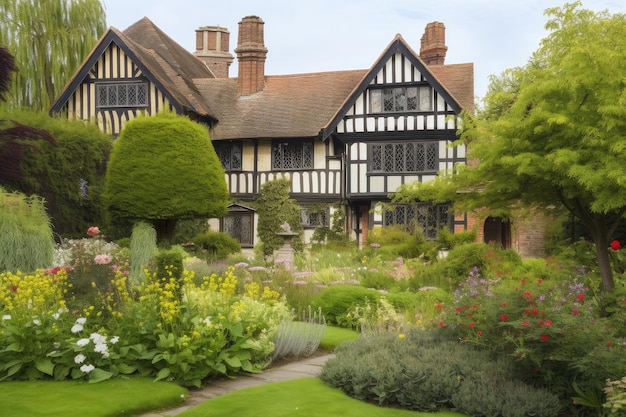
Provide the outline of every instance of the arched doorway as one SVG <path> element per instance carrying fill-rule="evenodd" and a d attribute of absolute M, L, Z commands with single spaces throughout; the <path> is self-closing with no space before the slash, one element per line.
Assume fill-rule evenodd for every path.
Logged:
<path fill-rule="evenodd" d="M 484 227 L 484 242 L 490 244 L 497 244 L 505 249 L 509 249 L 511 246 L 511 226 L 509 220 L 496 217 L 489 217 L 485 220 Z"/>

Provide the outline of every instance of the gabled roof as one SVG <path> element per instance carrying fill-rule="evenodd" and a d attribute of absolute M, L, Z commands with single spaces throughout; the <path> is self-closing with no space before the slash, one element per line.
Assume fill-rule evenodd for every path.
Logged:
<path fill-rule="evenodd" d="M 196 85 L 205 99 L 216 111 L 216 115 L 219 122 L 214 126 L 212 139 L 274 138 L 299 137 L 313 137 L 319 134 L 321 127 L 325 126 L 339 107 L 365 74 L 364 70 L 327 72 L 265 77 L 265 88 L 261 91 L 248 96 L 239 96 L 237 92 L 237 79 L 195 79 Z"/>
<path fill-rule="evenodd" d="M 51 113 L 60 111 L 72 94 L 85 79 L 91 69 L 106 50 L 113 43 L 125 52 L 142 71 L 144 75 L 158 87 L 178 112 L 185 113 L 192 111 L 200 115 L 213 118 L 213 114 L 194 86 L 192 79 L 197 77 L 208 78 L 214 78 L 212 72 L 199 60 L 174 41 L 157 27 L 149 19 L 144 17 L 123 32 L 112 27 L 104 34 L 65 87 L 55 102 L 51 105 Z"/>
<path fill-rule="evenodd" d="M 401 35 L 397 34 L 394 39 L 383 52 L 367 73 L 338 110 L 332 119 L 323 129 L 322 139 L 326 139 L 332 133 L 353 103 L 367 88 L 386 63 L 398 50 L 415 66 L 434 89 L 455 111 L 460 113 L 463 109 L 473 112 L 474 108 L 474 83 L 473 64 L 439 65 L 426 65 L 419 56 L 410 48 Z"/>

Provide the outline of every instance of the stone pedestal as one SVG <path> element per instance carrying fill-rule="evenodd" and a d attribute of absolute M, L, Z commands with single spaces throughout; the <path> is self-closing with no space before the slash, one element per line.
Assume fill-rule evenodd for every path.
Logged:
<path fill-rule="evenodd" d="M 273 253 L 274 257 L 274 261 L 281 259 L 287 262 L 293 263 L 295 251 L 293 248 L 291 243 L 294 237 L 299 235 L 298 233 L 291 231 L 289 224 L 285 222 L 281 227 L 282 231 L 275 234 L 279 236 L 283 237 L 283 245 Z"/>

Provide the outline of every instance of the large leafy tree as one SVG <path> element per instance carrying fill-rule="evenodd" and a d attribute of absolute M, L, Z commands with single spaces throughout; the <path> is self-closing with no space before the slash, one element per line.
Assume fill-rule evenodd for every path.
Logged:
<path fill-rule="evenodd" d="M 492 81 L 485 102 L 485 109 L 476 117 L 467 116 L 460 142 L 468 146 L 470 160 L 479 162 L 460 168 L 457 175 L 445 176 L 424 185 L 413 184 L 402 188 L 396 197 L 397 201 L 421 199 L 438 200 L 455 200 L 460 208 L 469 209 L 486 208 L 504 216 L 515 208 L 562 209 L 570 213 L 587 227 L 594 243 L 604 291 L 614 290 L 614 281 L 609 261 L 609 245 L 618 224 L 626 211 L 626 15 L 582 10 L 580 2 L 546 10 L 548 35 L 525 67 L 510 70 Z"/>
<path fill-rule="evenodd" d="M 5 45 L 15 58 L 15 63 L 18 69 L 12 87 L 12 94 L 8 102 L 14 106 L 27 107 L 37 110 L 46 110 L 57 95 L 106 29 L 106 17 L 103 6 L 99 0 L 0 0 L 0 45 Z"/>
<path fill-rule="evenodd" d="M 105 205 L 113 220 L 144 221 L 152 223 L 156 229 L 158 242 L 171 241 L 177 220 L 184 219 L 217 217 L 225 215 L 229 196 L 224 177 L 224 171 L 210 140 L 207 128 L 184 117 L 169 113 L 161 113 L 155 116 L 143 116 L 128 122 L 115 142 L 107 168 L 104 197 Z"/>

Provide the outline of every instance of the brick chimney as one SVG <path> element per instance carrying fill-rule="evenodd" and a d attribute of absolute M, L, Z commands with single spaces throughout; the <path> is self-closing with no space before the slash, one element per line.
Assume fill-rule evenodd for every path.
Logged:
<path fill-rule="evenodd" d="M 248 16 L 243 18 L 239 24 L 238 44 L 235 50 L 238 62 L 238 93 L 241 95 L 250 95 L 262 90 L 265 85 L 265 78 L 264 69 L 267 52 L 268 51 L 264 44 L 264 23 L 262 19 L 256 16 Z"/>
<path fill-rule="evenodd" d="M 427 65 L 443 65 L 445 60 L 446 53 L 448 48 L 445 44 L 445 27 L 443 23 L 439 22 L 432 22 L 426 25 L 424 34 L 421 39 L 420 57 Z"/>
<path fill-rule="evenodd" d="M 229 74 L 229 68 L 234 59 L 233 55 L 229 53 L 230 32 L 226 29 L 218 26 L 206 26 L 196 29 L 196 50 L 193 54 L 207 65 L 217 78 L 228 78 Z"/>

